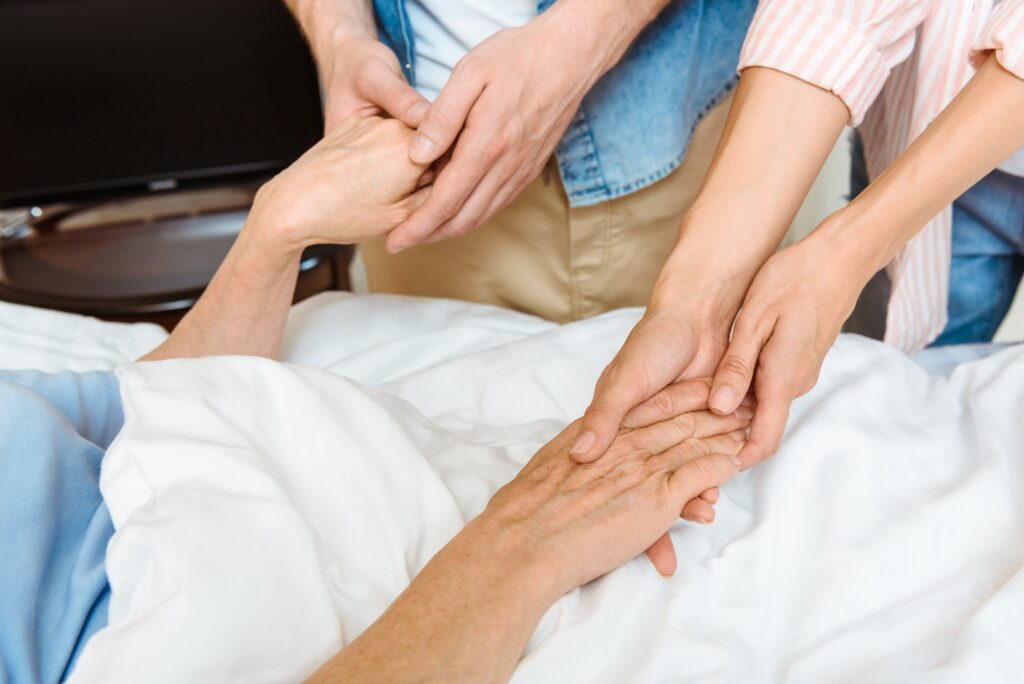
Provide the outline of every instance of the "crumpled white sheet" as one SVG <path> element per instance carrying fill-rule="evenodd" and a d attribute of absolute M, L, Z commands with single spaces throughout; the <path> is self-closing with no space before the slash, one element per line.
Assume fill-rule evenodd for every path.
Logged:
<path fill-rule="evenodd" d="M 403 344 L 366 346 L 355 325 L 339 332 L 337 356 L 319 362 L 382 389 L 371 391 L 329 372 L 244 358 L 162 362 L 121 370 L 127 425 L 106 458 L 101 485 L 118 530 L 107 554 L 113 593 L 109 626 L 89 641 L 73 681 L 131 682 L 297 682 L 374 620 L 432 555 L 540 445 L 586 406 L 595 378 L 635 321 L 635 312 L 623 312 L 560 328 L 525 319 L 518 334 L 483 331 L 458 357 L 416 362 Z M 929 682 L 1020 681 L 1024 657 L 1024 349 L 1018 346 L 957 369 L 949 380 L 930 376 L 897 352 L 860 338 L 842 338 L 828 359 L 816 390 L 796 403 L 784 447 L 774 459 L 724 486 L 716 523 L 708 528 L 679 523 L 672 532 L 681 560 L 676 577 L 664 581 L 641 558 L 561 600 L 545 615 L 514 678 L 522 682 Z M 413 339 L 445 335 L 427 320 Z M 293 329 L 286 345 L 294 359 L 304 340 Z"/>
<path fill-rule="evenodd" d="M 105 322 L 91 317 L 0 302 L 0 369 L 33 369 L 47 372 L 111 370 L 122 364 L 129 363 L 147 353 L 166 339 L 167 333 L 159 326 L 145 323 L 131 324 Z"/>

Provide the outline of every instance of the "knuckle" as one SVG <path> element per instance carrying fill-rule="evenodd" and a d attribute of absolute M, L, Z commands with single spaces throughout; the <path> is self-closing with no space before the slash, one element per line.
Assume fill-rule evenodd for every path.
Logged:
<path fill-rule="evenodd" d="M 716 474 L 714 469 L 708 460 L 702 458 L 692 462 L 691 465 L 695 479 L 701 482 L 714 482 Z"/>
<path fill-rule="evenodd" d="M 428 111 L 427 116 L 421 126 L 421 131 L 430 137 L 437 137 L 438 134 L 450 131 L 455 127 L 455 117 L 446 110 L 441 108 L 433 107 Z"/>
<path fill-rule="evenodd" d="M 667 391 L 663 391 L 654 395 L 651 400 L 651 407 L 661 416 L 674 415 L 676 403 L 671 393 Z"/>
<path fill-rule="evenodd" d="M 674 418 L 675 425 L 685 434 L 689 436 L 693 435 L 696 431 L 696 420 L 692 413 L 685 413 Z"/>
<path fill-rule="evenodd" d="M 744 359 L 736 355 L 730 355 L 724 358 L 721 365 L 722 370 L 730 374 L 745 377 L 751 377 L 753 370 L 749 363 Z"/>
<path fill-rule="evenodd" d="M 480 160 L 484 162 L 491 162 L 501 156 L 507 148 L 507 141 L 504 135 L 496 134 L 489 137 L 478 146 L 477 151 L 477 155 Z"/>
<path fill-rule="evenodd" d="M 630 489 L 636 487 L 646 480 L 648 476 L 648 468 L 644 460 L 626 459 L 615 465 L 608 477 L 611 480 L 624 489 Z"/>
<path fill-rule="evenodd" d="M 461 200 L 457 197 L 450 196 L 445 198 L 439 202 L 437 209 L 439 215 L 445 219 L 450 219 L 456 215 L 463 205 Z"/>
<path fill-rule="evenodd" d="M 710 453 L 710 449 L 705 440 L 691 437 L 683 440 L 683 445 L 689 454 L 695 454 L 701 456 L 706 455 Z"/>

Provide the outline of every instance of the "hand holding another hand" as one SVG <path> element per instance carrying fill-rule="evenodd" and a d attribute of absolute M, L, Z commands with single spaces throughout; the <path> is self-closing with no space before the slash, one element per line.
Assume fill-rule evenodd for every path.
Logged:
<path fill-rule="evenodd" d="M 289 247 L 298 248 L 321 243 L 348 244 L 383 235 L 407 218 L 426 198 L 430 190 L 423 186 L 425 166 L 410 161 L 407 150 L 414 131 L 398 120 L 354 115 L 337 124 L 329 134 L 289 167 L 261 188 L 255 200 L 251 215 L 258 226 L 276 239 L 282 239 Z"/>
<path fill-rule="evenodd" d="M 588 465 L 574 462 L 568 451 L 579 426 L 574 423 L 538 452 L 515 479 L 496 493 L 481 519 L 500 530 L 516 530 L 529 555 L 538 556 L 548 570 L 557 572 L 558 590 L 563 593 L 603 575 L 644 551 L 667 533 L 687 501 L 731 478 L 739 470 L 737 455 L 744 441 L 743 430 L 749 422 L 735 417 L 719 417 L 706 411 L 679 415 L 641 428 L 619 430 L 606 457 Z M 650 557 L 661 574 L 670 575 L 676 570 L 676 558 L 670 541 Z"/>
<path fill-rule="evenodd" d="M 447 84 L 423 117 L 410 150 L 411 159 L 428 165 L 440 161 L 436 185 L 429 201 L 389 236 L 387 246 L 392 253 L 416 245 L 459 236 L 475 229 L 516 198 L 544 167 L 573 117 L 584 96 L 603 71 L 601 61 L 578 29 L 579 23 L 561 13 L 557 5 L 525 26 L 501 30 L 471 50 L 456 66 Z M 563 49 L 572 42 L 573 50 Z"/>
<path fill-rule="evenodd" d="M 851 257 L 849 247 L 827 237 L 828 228 L 823 227 L 810 236 L 772 256 L 761 269 L 751 285 L 736 320 L 730 343 L 715 373 L 710 402 L 711 409 L 723 415 L 734 411 L 748 391 L 753 388 L 758 403 L 748 441 L 741 454 L 744 468 L 750 467 L 773 455 L 779 447 L 793 400 L 809 391 L 816 384 L 825 356 L 837 338 L 871 273 L 865 269 L 866 260 Z"/>
<path fill-rule="evenodd" d="M 325 94 L 325 128 L 328 134 L 353 115 L 362 117 L 382 116 L 395 118 L 412 128 L 416 128 L 430 104 L 406 80 L 394 52 L 371 33 L 366 35 L 356 33 L 341 33 L 329 42 L 331 48 L 322 50 L 319 59 Z"/>

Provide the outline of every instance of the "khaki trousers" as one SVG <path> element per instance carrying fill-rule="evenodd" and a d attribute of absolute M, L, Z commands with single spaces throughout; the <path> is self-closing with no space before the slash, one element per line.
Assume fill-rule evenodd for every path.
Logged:
<path fill-rule="evenodd" d="M 691 205 L 707 171 L 723 129 L 732 97 L 712 109 L 699 125 L 682 165 L 667 177 L 632 194 L 589 207 L 570 208 L 554 159 L 517 199 L 477 230 L 458 238 L 411 248 L 397 255 L 386 254 L 382 239 L 361 246 L 371 292 L 377 292 L 458 299 L 504 306 L 561 323 L 584 318 L 617 308 L 646 304 L 656 278 L 675 242 L 682 217 Z"/>

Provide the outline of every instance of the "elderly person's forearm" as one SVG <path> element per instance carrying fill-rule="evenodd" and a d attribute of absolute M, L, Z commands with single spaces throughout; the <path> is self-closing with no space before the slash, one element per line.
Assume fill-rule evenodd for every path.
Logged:
<path fill-rule="evenodd" d="M 646 549 L 675 522 L 684 503 L 735 474 L 747 419 L 736 416 L 716 416 L 707 411 L 695 411 L 633 430 L 620 430 L 611 448 L 613 457 L 585 467 L 574 463 L 567 453 L 576 428 L 571 425 L 536 454 L 519 475 L 494 496 L 485 511 L 439 552 L 379 620 L 314 674 L 313 682 L 500 682 L 508 679 L 545 611 L 562 595 L 614 569 Z M 690 388 L 706 397 L 706 385 Z"/>
<path fill-rule="evenodd" d="M 340 123 L 328 136 L 259 190 L 244 228 L 201 299 L 175 329 L 168 340 L 142 360 L 233 354 L 277 357 L 299 270 L 300 255 L 306 247 L 317 244 L 351 244 L 381 235 L 408 216 L 422 201 L 426 191 L 418 189 L 424 168 L 409 161 L 406 151 L 412 131 L 398 121 L 353 116 Z"/>

